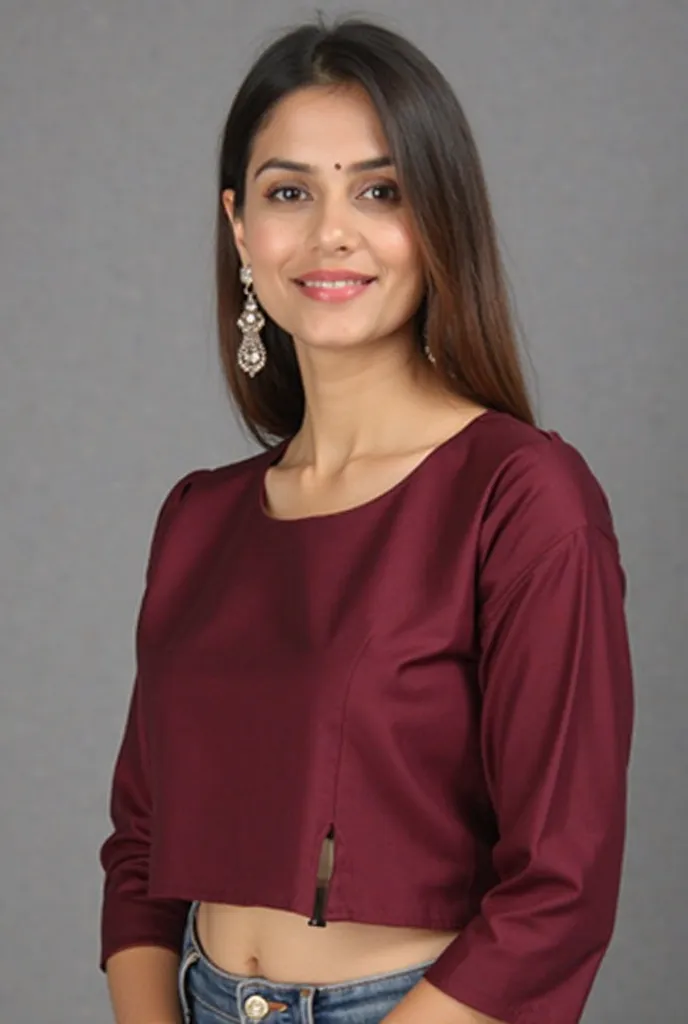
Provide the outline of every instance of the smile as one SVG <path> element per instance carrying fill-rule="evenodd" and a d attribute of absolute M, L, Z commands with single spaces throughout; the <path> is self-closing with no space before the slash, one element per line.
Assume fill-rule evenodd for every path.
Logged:
<path fill-rule="evenodd" d="M 359 279 L 346 279 L 330 281 L 324 280 L 320 281 L 316 280 L 301 281 L 297 279 L 295 283 L 299 288 L 304 296 L 312 300 L 330 302 L 344 301 L 361 295 L 376 279 Z"/>

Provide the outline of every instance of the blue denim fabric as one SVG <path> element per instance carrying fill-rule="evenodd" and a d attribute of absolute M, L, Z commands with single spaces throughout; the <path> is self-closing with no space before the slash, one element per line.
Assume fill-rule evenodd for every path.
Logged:
<path fill-rule="evenodd" d="M 184 1024 L 343 1024 L 378 1024 L 422 977 L 434 959 L 413 966 L 344 982 L 322 984 L 303 982 L 283 983 L 271 981 L 263 977 L 234 974 L 222 970 L 209 961 L 199 942 L 196 927 L 196 915 L 198 903 L 194 902 L 190 909 L 185 930 L 178 980 Z"/>

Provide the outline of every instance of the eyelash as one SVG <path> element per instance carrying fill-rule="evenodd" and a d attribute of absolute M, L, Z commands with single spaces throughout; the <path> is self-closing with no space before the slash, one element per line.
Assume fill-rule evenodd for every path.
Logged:
<path fill-rule="evenodd" d="M 265 198 L 271 201 L 285 205 L 293 205 L 295 201 L 291 200 L 276 199 L 276 196 L 281 192 L 291 190 L 305 192 L 305 189 L 295 185 L 282 185 L 274 188 L 268 191 Z M 379 199 L 376 201 L 388 204 L 397 204 L 400 200 L 400 194 L 397 186 L 388 182 L 378 182 L 368 186 L 364 191 L 369 191 L 372 189 L 384 189 L 391 190 L 394 194 L 391 198 L 383 199 Z"/>

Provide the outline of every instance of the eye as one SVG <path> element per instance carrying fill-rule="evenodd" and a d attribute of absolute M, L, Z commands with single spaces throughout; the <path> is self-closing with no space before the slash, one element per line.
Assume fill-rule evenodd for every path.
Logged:
<path fill-rule="evenodd" d="M 293 203 L 293 198 L 286 198 L 286 194 L 303 193 L 304 190 L 296 186 L 291 185 L 287 186 L 279 186 L 272 189 L 266 194 L 266 198 L 270 201 L 288 203 Z M 285 198 L 276 198 L 281 194 L 285 194 Z"/>
<path fill-rule="evenodd" d="M 399 202 L 401 198 L 399 188 L 394 184 L 386 182 L 378 182 L 368 187 L 363 194 L 374 190 L 378 192 L 387 193 L 386 195 L 373 196 L 380 201 L 394 203 Z"/>

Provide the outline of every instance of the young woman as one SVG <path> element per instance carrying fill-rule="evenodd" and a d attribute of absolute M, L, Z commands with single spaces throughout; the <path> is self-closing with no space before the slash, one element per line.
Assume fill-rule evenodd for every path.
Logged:
<path fill-rule="evenodd" d="M 350 19 L 333 27 L 310 23 L 281 37 L 262 54 L 237 93 L 223 131 L 218 182 L 217 291 L 221 353 L 230 391 L 246 423 L 265 451 L 231 465 L 191 471 L 170 490 L 155 525 L 137 629 L 137 673 L 112 787 L 113 830 L 100 851 L 105 874 L 101 958 L 118 1024 L 265 1022 L 272 1024 L 575 1024 L 613 932 L 623 855 L 633 695 L 624 606 L 625 581 L 607 498 L 583 458 L 560 434 L 536 426 L 519 365 L 485 184 L 472 135 L 453 92 L 438 70 L 408 41 L 374 24 Z"/>

